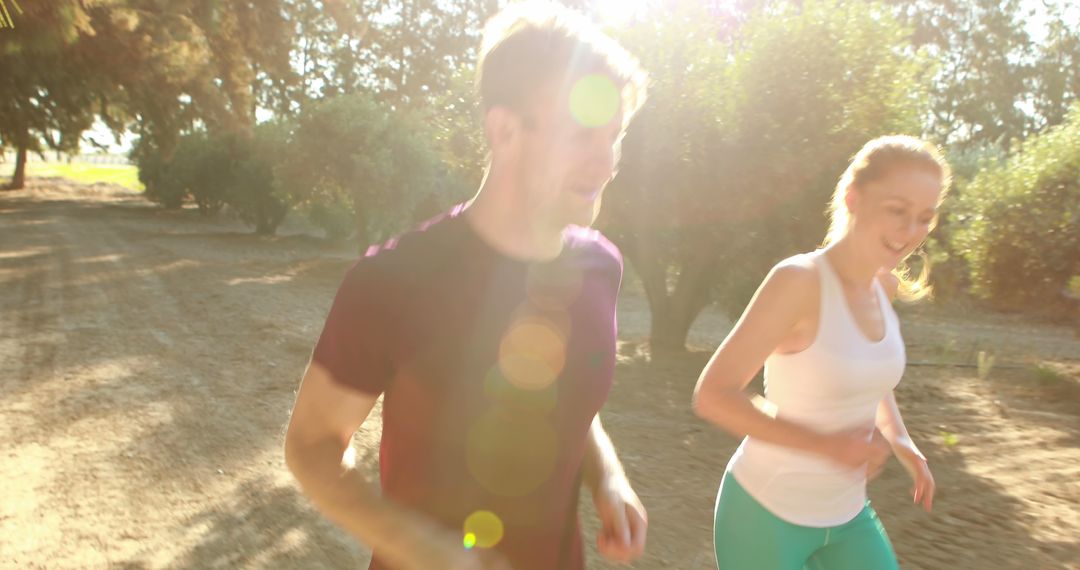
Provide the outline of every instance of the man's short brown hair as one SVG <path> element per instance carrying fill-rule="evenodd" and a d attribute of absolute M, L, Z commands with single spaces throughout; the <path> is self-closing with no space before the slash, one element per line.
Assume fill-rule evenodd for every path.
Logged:
<path fill-rule="evenodd" d="M 485 27 L 478 65 L 477 81 L 482 109 L 486 111 L 496 106 L 504 106 L 519 112 L 525 112 L 528 105 L 534 101 L 537 94 L 553 80 L 566 80 L 584 74 L 603 73 L 612 79 L 621 92 L 625 123 L 629 120 L 645 101 L 647 76 L 636 58 L 580 13 L 553 2 L 536 0 L 512 4 L 490 19 Z"/>

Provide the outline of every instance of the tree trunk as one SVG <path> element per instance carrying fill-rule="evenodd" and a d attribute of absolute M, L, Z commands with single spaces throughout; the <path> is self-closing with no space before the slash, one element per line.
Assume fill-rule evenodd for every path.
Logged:
<path fill-rule="evenodd" d="M 718 266 L 717 247 L 707 227 L 680 238 L 676 250 L 682 252 L 673 256 L 671 247 L 662 245 L 662 238 L 651 229 L 658 227 L 650 214 L 632 206 L 616 202 L 616 207 L 621 204 L 626 210 L 602 210 L 601 218 L 615 216 L 625 224 L 622 231 L 613 236 L 625 257 L 633 266 L 642 282 L 650 309 L 650 345 L 654 352 L 685 352 L 690 329 L 699 314 L 711 301 L 712 287 Z M 679 271 L 674 287 L 669 287 L 669 274 L 673 264 Z M 628 191 L 642 190 L 632 186 Z"/>
<path fill-rule="evenodd" d="M 650 346 L 654 353 L 674 353 L 686 351 L 686 342 L 689 331 L 689 324 L 672 310 L 662 311 L 653 310 L 650 331 Z"/>
<path fill-rule="evenodd" d="M 709 284 L 707 278 L 710 273 L 705 266 L 691 265 L 684 265 L 676 287 L 661 306 L 654 306 L 650 303 L 652 316 L 650 344 L 654 351 L 679 352 L 686 351 L 686 344 L 690 329 L 697 317 L 708 303 Z"/>
<path fill-rule="evenodd" d="M 7 189 L 12 190 L 17 190 L 25 188 L 25 175 L 27 159 L 27 148 L 20 146 L 17 150 L 15 168 L 11 182 Z"/>
<path fill-rule="evenodd" d="M 699 254 L 683 260 L 679 277 L 673 291 L 668 290 L 666 264 L 660 261 L 658 252 L 654 251 L 641 239 L 632 239 L 633 244 L 624 250 L 627 258 L 631 260 L 642 282 L 650 308 L 650 345 L 655 352 L 684 352 L 690 328 L 702 310 L 707 306 L 710 299 L 710 279 L 713 274 L 712 260 L 706 255 Z"/>

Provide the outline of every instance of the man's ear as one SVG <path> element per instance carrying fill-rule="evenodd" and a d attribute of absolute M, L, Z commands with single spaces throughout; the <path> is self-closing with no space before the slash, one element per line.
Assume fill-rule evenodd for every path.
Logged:
<path fill-rule="evenodd" d="M 494 106 L 487 110 L 484 116 L 484 125 L 485 135 L 493 155 L 499 155 L 512 152 L 518 145 L 523 127 L 522 121 L 519 115 L 508 108 L 503 106 Z"/>

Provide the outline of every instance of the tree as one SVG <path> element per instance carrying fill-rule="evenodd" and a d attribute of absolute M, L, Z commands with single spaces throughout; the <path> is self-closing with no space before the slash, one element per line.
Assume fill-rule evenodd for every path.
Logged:
<path fill-rule="evenodd" d="M 124 0 L 100 1 L 62 0 L 28 4 L 18 26 L 0 37 L 0 64 L 6 72 L 0 87 L 0 140 L 19 151 L 15 181 L 20 183 L 26 154 L 47 147 L 65 151 L 76 150 L 81 133 L 91 126 L 96 114 L 116 131 L 122 131 L 131 120 L 136 121 L 136 130 L 168 159 L 181 134 L 202 126 L 209 130 L 249 135 L 255 121 L 256 94 L 263 80 L 287 84 L 291 77 L 289 50 L 291 39 L 284 24 L 280 1 L 211 2 L 192 0 L 164 3 L 153 0 Z"/>
<path fill-rule="evenodd" d="M 898 18 L 910 27 L 912 48 L 922 50 L 937 63 L 936 77 L 930 82 L 932 105 L 923 131 L 946 145 L 947 155 L 954 168 L 955 196 L 944 204 L 938 226 L 927 247 L 936 267 L 932 276 L 938 296 L 967 292 L 969 270 L 953 239 L 957 208 L 968 183 L 983 165 L 1003 160 L 1014 143 L 1062 122 L 1069 106 L 1080 91 L 1080 11 L 1060 0 L 1047 0 L 1038 6 L 1026 2 L 987 0 L 960 3 L 949 0 L 888 0 Z M 1044 22 L 1041 29 L 1030 24 L 1031 20 Z M 1041 16 L 1035 16 L 1033 10 L 1040 7 Z"/>
<path fill-rule="evenodd" d="M 444 192 L 433 196 L 434 206 L 419 217 L 425 218 L 447 207 L 470 197 L 479 187 L 487 165 L 487 144 L 482 126 L 479 98 L 475 93 L 474 84 L 475 67 L 470 65 L 460 69 L 450 81 L 449 90 L 441 97 L 433 101 L 429 111 L 417 111 L 420 123 L 428 126 L 428 132 L 445 168 Z"/>
<path fill-rule="evenodd" d="M 911 48 L 925 51 L 936 63 L 939 70 L 931 83 L 931 110 L 927 127 L 931 137 L 950 146 L 965 146 L 992 143 L 1007 149 L 1012 140 L 1024 138 L 1033 128 L 1033 119 L 1022 107 L 1030 93 L 1034 69 L 1035 47 L 1023 23 L 1026 15 L 1022 9 L 1022 0 L 886 0 L 892 4 L 899 20 L 912 29 Z"/>
<path fill-rule="evenodd" d="M 956 247 L 967 260 L 974 292 L 1000 307 L 1053 309 L 1060 306 L 1071 279 L 1080 275 L 1080 199 L 1080 103 L 1074 105 L 1065 122 L 1025 141 L 1002 162 L 989 163 L 963 191 L 957 211 Z"/>
<path fill-rule="evenodd" d="M 497 0 L 458 0 L 451 2 L 436 0 L 327 0 L 320 3 L 289 1 L 285 10 L 298 40 L 292 57 L 299 63 L 302 81 L 301 97 L 304 101 L 365 91 L 393 107 L 420 109 L 446 92 L 458 70 L 473 60 L 483 22 L 499 7 Z"/>
<path fill-rule="evenodd" d="M 1061 124 L 1065 119 L 1070 105 L 1080 97 L 1080 7 L 1074 7 L 1073 12 L 1066 12 L 1064 5 L 1050 11 L 1046 40 L 1038 45 L 1038 54 L 1034 71 L 1034 99 L 1033 103 L 1037 129 L 1041 130 L 1046 127 Z"/>
<path fill-rule="evenodd" d="M 89 31 L 90 14 L 83 2 L 72 1 L 28 4 L 14 29 L 5 30 L 0 36 L 0 69 L 4 69 L 0 89 L 0 148 L 14 148 L 16 152 L 15 170 L 9 189 L 19 189 L 25 185 L 25 170 L 28 154 L 49 148 L 60 151 L 76 151 L 82 133 L 93 124 L 95 107 L 111 88 L 108 82 L 95 72 L 99 69 L 77 46 L 78 38 Z"/>
<path fill-rule="evenodd" d="M 420 124 L 401 112 L 391 112 L 368 95 L 357 94 L 332 98 L 312 104 L 297 119 L 297 124 L 278 174 L 295 202 L 332 238 L 342 238 L 354 232 L 361 249 L 373 240 L 403 228 L 410 220 L 409 213 L 417 200 L 440 185 L 440 163 Z"/>
<path fill-rule="evenodd" d="M 688 329 L 702 309 L 714 300 L 732 316 L 741 309 L 768 268 L 783 256 L 812 247 L 824 234 L 826 221 L 822 213 L 831 190 L 850 156 L 867 140 L 885 132 L 916 132 L 925 97 L 918 87 L 925 65 L 905 54 L 904 30 L 886 13 L 862 2 L 809 0 L 798 6 L 775 4 L 757 10 L 741 28 L 706 12 L 682 9 L 638 29 L 624 38 L 652 74 L 651 96 L 625 138 L 621 170 L 607 194 L 602 222 L 641 278 L 652 311 L 651 342 L 658 349 L 684 349 Z"/>
<path fill-rule="evenodd" d="M 267 82 L 284 86 L 295 80 L 288 61 L 292 38 L 283 16 L 282 0 L 223 2 L 188 0 L 165 3 L 149 0 L 131 0 L 93 18 L 95 35 L 85 42 L 97 60 L 105 63 L 113 80 L 123 87 L 124 98 L 118 101 L 136 117 L 138 133 L 153 140 L 155 146 L 168 158 L 181 134 L 202 126 L 212 133 L 224 132 L 250 136 L 255 120 L 256 103 Z"/>

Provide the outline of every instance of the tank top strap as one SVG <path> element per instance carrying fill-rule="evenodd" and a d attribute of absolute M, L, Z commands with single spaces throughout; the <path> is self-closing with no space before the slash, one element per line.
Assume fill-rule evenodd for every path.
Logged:
<path fill-rule="evenodd" d="M 810 254 L 816 267 L 818 268 L 820 288 L 818 336 L 836 334 L 842 324 L 836 321 L 842 317 L 843 306 L 838 304 L 845 302 L 841 285 L 839 279 L 825 255 L 824 250 L 816 250 Z"/>

